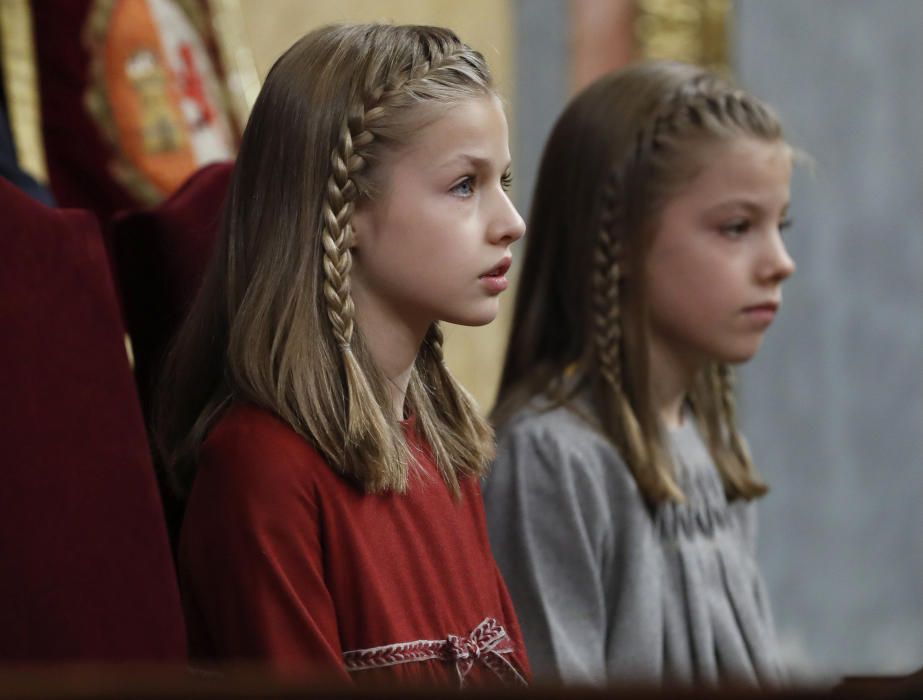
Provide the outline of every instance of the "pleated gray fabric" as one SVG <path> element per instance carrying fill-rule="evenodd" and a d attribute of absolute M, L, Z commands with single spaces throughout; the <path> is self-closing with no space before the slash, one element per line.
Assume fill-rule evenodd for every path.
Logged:
<path fill-rule="evenodd" d="M 662 505 L 652 512 L 645 504 L 628 469 L 610 442 L 570 409 L 559 407 L 548 410 L 526 409 L 513 418 L 498 434 L 498 455 L 484 488 L 491 544 L 515 603 L 536 679 L 555 679 L 570 683 L 638 682 L 710 686 L 731 682 L 770 688 L 785 681 L 764 586 L 755 559 L 756 522 L 753 506 L 739 500 L 728 504 L 717 470 L 691 416 L 668 436 L 687 503 Z"/>

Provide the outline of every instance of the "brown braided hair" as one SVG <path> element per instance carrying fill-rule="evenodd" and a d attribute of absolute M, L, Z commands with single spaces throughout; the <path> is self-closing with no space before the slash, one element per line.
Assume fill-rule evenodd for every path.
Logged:
<path fill-rule="evenodd" d="M 640 63 L 601 78 L 573 100 L 555 125 L 543 156 L 529 221 L 529 238 L 516 301 L 511 338 L 493 418 L 501 424 L 537 393 L 549 394 L 555 405 L 574 405 L 577 394 L 589 393 L 597 426 L 617 445 L 643 495 L 652 503 L 683 499 L 650 399 L 645 298 L 635 270 L 642 270 L 654 228 L 665 203 L 699 171 L 699 148 L 743 135 L 771 142 L 783 139 L 779 121 L 767 106 L 704 69 L 681 63 L 656 61 Z M 737 428 L 730 368 L 717 367 L 705 369 L 688 395 L 730 497 L 752 498 L 766 493 Z M 551 317 L 562 321 L 554 327 L 546 321 Z"/>
<path fill-rule="evenodd" d="M 409 143 L 416 131 L 462 100 L 494 94 L 490 74 L 482 56 L 460 41 L 450 30 L 434 27 L 373 24 L 328 26 L 308 34 L 287 51 L 271 69 L 246 127 L 227 202 L 215 258 L 169 360 L 163 385 L 172 389 L 159 403 L 157 431 L 159 450 L 180 491 L 188 489 L 199 445 L 225 406 L 232 400 L 247 401 L 272 411 L 315 445 L 332 467 L 369 492 L 405 491 L 412 463 L 401 424 L 391 416 L 387 381 L 374 364 L 357 327 L 350 287 L 353 212 L 364 198 L 374 198 L 380 184 L 377 165 L 385 153 Z M 492 430 L 478 412 L 470 395 L 452 378 L 442 359 L 442 334 L 436 324 L 428 332 L 411 375 L 405 404 L 415 417 L 415 428 L 430 450 L 447 485 L 457 494 L 460 477 L 482 474 L 493 455 Z"/>

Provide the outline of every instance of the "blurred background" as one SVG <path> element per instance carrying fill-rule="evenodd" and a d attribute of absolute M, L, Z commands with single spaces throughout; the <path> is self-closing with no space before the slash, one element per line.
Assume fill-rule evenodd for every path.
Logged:
<path fill-rule="evenodd" d="M 116 209 L 162 202 L 195 167 L 231 157 L 249 106 L 274 59 L 307 30 L 329 22 L 381 20 L 449 26 L 487 57 L 508 107 L 512 141 L 515 201 L 526 217 L 537 163 L 551 125 L 572 94 L 601 74 L 644 56 L 686 59 L 724 70 L 780 111 L 791 142 L 812 157 L 814 167 L 797 170 L 792 189 L 794 226 L 788 241 L 799 270 L 786 287 L 785 308 L 758 358 L 741 372 L 742 417 L 756 460 L 773 491 L 761 504 L 760 552 L 786 654 L 803 678 L 821 680 L 841 675 L 905 673 L 923 665 L 923 119 L 923 2 L 908 0 L 470 0 L 214 0 L 208 3 L 159 0 L 106 0 L 59 3 L 0 0 L 5 115 L 21 184 L 53 202 L 94 209 L 103 223 Z M 106 83 L 107 35 L 119 22 L 130 33 L 141 15 L 201 36 L 198 43 L 218 68 L 186 78 L 182 117 L 205 124 L 183 162 L 142 162 L 129 151 L 106 158 L 89 155 L 71 127 L 84 109 L 94 118 L 83 126 L 116 151 L 119 141 L 118 88 Z M 450 365 L 487 411 L 492 404 L 514 295 L 508 291 L 500 319 L 486 329 L 450 328 L 447 349 Z M 129 74 L 149 94 L 164 79 L 153 56 L 132 53 Z M 120 194 L 106 197 L 104 187 L 78 194 L 91 166 L 116 179 Z M 212 78 L 222 92 L 220 114 L 208 105 Z M 54 96 L 69 92 L 76 96 L 70 108 Z M 166 116 L 151 137 L 167 138 Z M 181 53 L 188 67 L 197 54 Z"/>

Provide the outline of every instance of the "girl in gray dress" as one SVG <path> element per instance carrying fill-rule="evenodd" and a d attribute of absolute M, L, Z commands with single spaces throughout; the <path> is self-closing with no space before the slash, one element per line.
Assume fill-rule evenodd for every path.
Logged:
<path fill-rule="evenodd" d="M 781 283 L 795 271 L 781 236 L 787 222 L 792 151 L 771 108 L 710 72 L 685 64 L 648 61 L 605 76 L 578 95 L 561 115 L 546 146 L 537 182 L 510 343 L 494 415 L 499 439 L 497 460 L 485 490 L 492 546 L 514 599 L 536 676 L 571 682 L 633 681 L 687 684 L 745 683 L 772 686 L 783 678 L 764 587 L 756 564 L 753 500 L 767 493 L 736 425 L 731 366 L 750 360 L 781 305 Z"/>

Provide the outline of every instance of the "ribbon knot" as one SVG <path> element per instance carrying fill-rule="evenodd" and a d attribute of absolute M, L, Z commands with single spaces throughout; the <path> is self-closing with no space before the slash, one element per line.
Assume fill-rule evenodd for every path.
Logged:
<path fill-rule="evenodd" d="M 500 660 L 505 661 L 500 654 L 510 654 L 512 649 L 505 629 L 492 618 L 487 618 L 480 624 L 466 637 L 461 637 L 454 635 L 448 635 L 444 650 L 446 660 L 455 662 L 460 684 L 464 688 L 466 677 L 475 663 L 481 661 L 485 663 L 493 670 L 493 664 L 488 661 Z"/>
<path fill-rule="evenodd" d="M 447 639 L 446 651 L 449 658 L 456 661 L 470 659 L 476 660 L 480 658 L 481 649 L 476 642 L 470 638 L 461 638 L 455 635 L 449 635 Z"/>
<path fill-rule="evenodd" d="M 460 687 L 466 686 L 466 677 L 476 662 L 488 669 L 506 684 L 524 686 L 526 681 L 507 656 L 511 656 L 514 651 L 512 642 L 504 628 L 494 618 L 486 618 L 467 636 L 449 635 L 441 640 L 422 640 L 349 651 L 344 653 L 344 661 L 347 670 L 351 672 L 433 659 L 454 663 Z"/>

